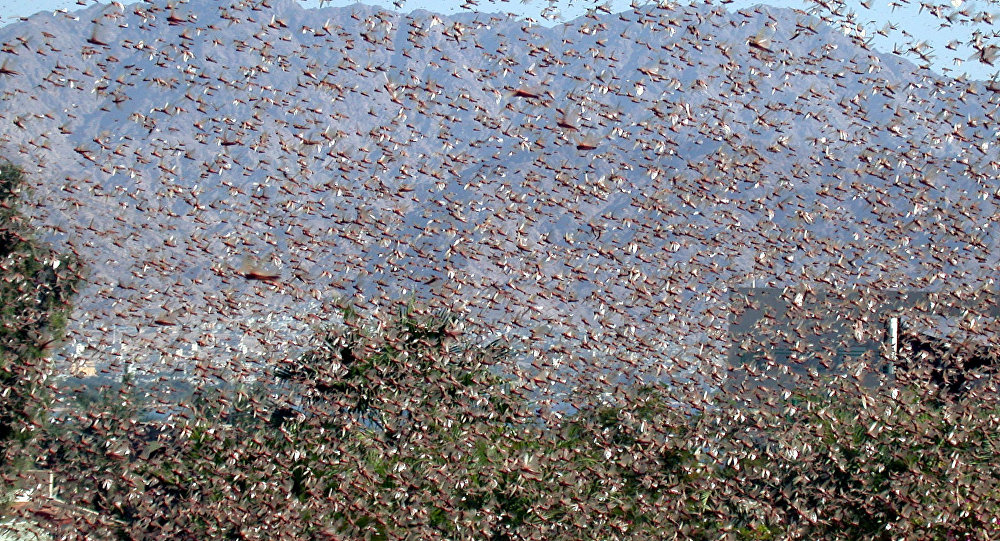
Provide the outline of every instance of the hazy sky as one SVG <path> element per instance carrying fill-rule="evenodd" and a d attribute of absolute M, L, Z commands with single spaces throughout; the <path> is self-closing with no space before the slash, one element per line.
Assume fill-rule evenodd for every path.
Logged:
<path fill-rule="evenodd" d="M 965 73 L 974 78 L 987 79 L 997 72 L 997 68 L 968 59 L 975 51 L 960 44 L 954 52 L 945 47 L 949 43 L 971 41 L 974 29 L 969 27 L 939 28 L 940 20 L 920 11 L 920 0 L 913 0 L 906 4 L 896 0 L 864 0 L 872 7 L 866 8 L 855 0 L 847 0 L 847 5 L 857 13 L 857 21 L 866 24 L 867 35 L 873 35 L 875 30 L 886 29 L 887 24 L 897 25 L 897 29 L 889 31 L 887 37 L 875 35 L 875 46 L 881 50 L 891 52 L 894 46 L 906 47 L 924 41 L 932 47 L 934 58 L 933 65 L 936 70 L 955 76 Z M 606 1 L 554 0 L 516 0 L 512 1 L 470 0 L 406 0 L 404 10 L 421 8 L 442 13 L 452 13 L 460 10 L 462 4 L 474 4 L 476 10 L 487 12 L 511 12 L 534 18 L 540 22 L 567 20 L 582 15 L 589 9 Z M 39 11 L 72 10 L 97 3 L 91 0 L 0 0 L 0 27 Z M 932 0 L 936 5 L 941 2 L 945 13 L 958 9 L 990 11 L 989 2 L 958 0 Z M 299 0 L 304 7 L 335 6 L 350 5 L 351 1 Z M 809 10 L 809 4 L 800 0 L 773 0 L 765 4 Z M 629 8 L 630 0 L 611 0 L 607 2 L 613 11 L 621 11 Z M 736 0 L 726 5 L 731 9 L 739 9 L 761 3 L 753 0 Z M 368 0 L 367 2 L 393 9 L 392 0 Z M 980 27 L 983 31 L 996 29 L 985 25 Z M 959 65 L 955 63 L 956 58 L 963 62 Z"/>

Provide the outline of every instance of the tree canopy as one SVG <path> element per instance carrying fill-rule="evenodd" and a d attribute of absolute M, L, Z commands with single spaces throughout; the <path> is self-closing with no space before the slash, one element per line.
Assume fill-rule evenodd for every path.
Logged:
<path fill-rule="evenodd" d="M 80 263 L 72 256 L 56 253 L 51 247 L 37 239 L 18 208 L 27 191 L 24 172 L 9 161 L 0 165 L 0 388 L 4 389 L 0 397 L 0 465 L 7 469 L 17 457 L 11 450 L 31 437 L 45 420 L 40 414 L 45 403 L 46 381 L 49 374 L 48 358 L 63 333 L 71 306 L 71 300 L 82 277 Z"/>

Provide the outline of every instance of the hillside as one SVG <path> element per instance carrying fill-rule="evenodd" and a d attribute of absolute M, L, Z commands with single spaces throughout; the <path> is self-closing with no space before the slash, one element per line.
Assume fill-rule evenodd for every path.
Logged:
<path fill-rule="evenodd" d="M 137 363 L 146 371 L 194 373 L 239 351 L 254 361 L 296 348 L 315 314 L 346 298 L 371 308 L 411 296 L 463 312 L 480 333 L 522 336 L 537 348 L 582 341 L 591 352 L 659 374 L 673 370 L 665 361 L 683 344 L 703 359 L 721 359 L 727 344 L 727 292 L 732 286 L 809 284 L 884 289 L 980 287 L 999 262 L 996 247 L 997 95 L 983 83 L 947 79 L 861 45 L 804 13 L 773 8 L 731 13 L 713 6 L 656 8 L 590 16 L 548 29 L 498 15 L 396 14 L 362 6 L 305 10 L 292 0 L 271 0 L 266 7 L 233 1 L 95 6 L 70 15 L 40 15 L 0 30 L 3 150 L 35 180 L 34 225 L 88 262 L 92 275 L 73 320 L 70 362 Z"/>

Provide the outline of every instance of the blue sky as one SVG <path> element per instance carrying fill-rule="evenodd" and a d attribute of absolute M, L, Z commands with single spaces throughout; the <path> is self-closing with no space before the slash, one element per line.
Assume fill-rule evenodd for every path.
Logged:
<path fill-rule="evenodd" d="M 968 58 L 974 54 L 974 50 L 963 44 L 973 40 L 974 27 L 956 25 L 949 28 L 940 29 L 941 20 L 927 14 L 927 9 L 920 9 L 920 0 L 904 3 L 899 0 L 865 0 L 870 9 L 855 0 L 846 0 L 845 5 L 857 14 L 857 21 L 863 24 L 868 35 L 873 36 L 876 47 L 884 51 L 891 51 L 895 45 L 904 48 L 922 42 L 928 44 L 934 56 L 933 66 L 936 71 L 956 76 L 966 73 L 972 78 L 987 79 L 996 73 L 1000 65 L 992 67 Z M 614 12 L 629 9 L 630 0 L 546 0 L 407 0 L 402 8 L 406 11 L 419 8 L 442 13 L 452 13 L 460 10 L 462 4 L 475 4 L 474 9 L 487 12 L 511 12 L 530 17 L 544 23 L 547 15 L 552 22 L 571 19 L 581 15 L 596 5 L 606 3 Z M 96 3 L 91 0 L 0 0 L 0 27 L 39 11 L 72 10 Z M 964 10 L 973 13 L 992 10 L 988 2 L 961 0 L 933 0 L 934 5 L 940 5 L 944 14 Z M 335 6 L 349 5 L 354 1 L 336 0 L 299 0 L 304 7 Z M 809 10 L 809 3 L 797 0 L 773 0 L 765 4 Z M 758 0 L 734 0 L 726 5 L 734 10 L 762 3 Z M 393 9 L 392 0 L 368 0 L 367 2 Z M 876 30 L 887 29 L 886 25 L 896 25 L 896 30 L 888 30 L 888 36 L 877 36 Z M 993 31 L 997 25 L 979 25 L 981 31 Z M 955 50 L 947 49 L 949 42 Z M 122 3 L 134 3 L 126 0 Z"/>

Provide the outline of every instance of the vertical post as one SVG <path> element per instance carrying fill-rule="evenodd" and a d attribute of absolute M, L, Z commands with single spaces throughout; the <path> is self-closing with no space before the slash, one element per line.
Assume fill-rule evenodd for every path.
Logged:
<path fill-rule="evenodd" d="M 899 344 L 899 320 L 898 316 L 891 316 L 887 322 L 888 354 L 890 361 L 896 361 L 898 358 Z"/>

